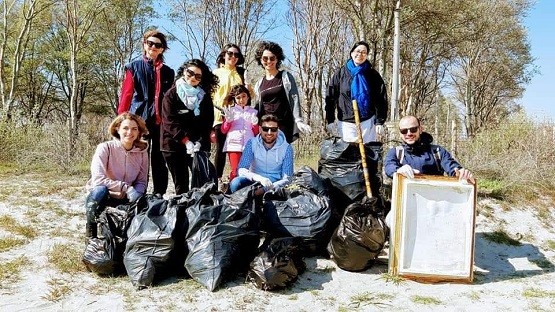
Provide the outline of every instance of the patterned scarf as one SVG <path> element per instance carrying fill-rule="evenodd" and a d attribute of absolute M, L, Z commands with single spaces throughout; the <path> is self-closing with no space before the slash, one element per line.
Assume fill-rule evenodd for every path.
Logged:
<path fill-rule="evenodd" d="M 205 94 L 204 90 L 198 86 L 194 87 L 187 83 L 184 78 L 181 78 L 176 81 L 176 90 L 179 97 L 188 109 L 193 110 L 195 116 L 199 116 L 200 112 L 199 106 Z"/>

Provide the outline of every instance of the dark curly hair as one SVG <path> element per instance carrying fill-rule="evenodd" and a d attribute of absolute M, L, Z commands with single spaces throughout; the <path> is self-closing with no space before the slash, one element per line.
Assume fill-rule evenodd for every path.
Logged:
<path fill-rule="evenodd" d="M 248 97 L 247 106 L 250 106 L 251 104 L 251 96 L 249 91 L 248 88 L 243 85 L 234 85 L 231 89 L 228 96 L 228 102 L 230 103 L 234 103 L 234 97 L 242 93 L 246 93 Z"/>
<path fill-rule="evenodd" d="M 213 74 L 209 67 L 200 59 L 192 59 L 185 62 L 178 68 L 175 80 L 177 80 L 183 76 L 187 68 L 192 66 L 200 68 L 202 73 L 202 78 L 199 84 L 202 89 L 208 94 L 212 94 L 218 86 L 219 80 L 217 76 Z"/>
<path fill-rule="evenodd" d="M 241 50 L 237 45 L 232 43 L 228 43 L 223 47 L 216 60 L 216 64 L 218 68 L 220 65 L 225 63 L 225 55 L 228 50 L 229 49 L 233 47 L 234 48 L 238 50 L 239 56 L 236 65 L 240 65 L 244 64 L 245 60 L 244 56 L 241 51 Z"/>
<path fill-rule="evenodd" d="M 279 68 L 281 65 L 283 60 L 285 60 L 285 56 L 284 55 L 283 50 L 280 45 L 274 42 L 268 41 L 264 41 L 260 42 L 255 51 L 255 58 L 257 62 L 260 66 L 263 66 L 261 61 L 262 55 L 265 50 L 267 50 L 271 52 L 277 57 L 277 61 L 276 68 L 280 69 Z"/>

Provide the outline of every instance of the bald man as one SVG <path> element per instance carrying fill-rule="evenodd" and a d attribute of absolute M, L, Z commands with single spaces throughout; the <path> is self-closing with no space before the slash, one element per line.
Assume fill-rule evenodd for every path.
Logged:
<path fill-rule="evenodd" d="M 470 183 L 475 183 L 472 173 L 460 165 L 445 148 L 438 145 L 431 144 L 433 140 L 431 135 L 423 131 L 419 119 L 414 116 L 409 115 L 402 118 L 399 123 L 399 129 L 403 142 L 401 151 L 394 147 L 388 153 L 384 162 L 385 172 L 387 176 L 391 177 L 396 172 L 408 178 L 414 178 L 414 174 L 442 175 L 445 173 L 450 176 L 457 176 L 462 181 L 466 181 Z"/>

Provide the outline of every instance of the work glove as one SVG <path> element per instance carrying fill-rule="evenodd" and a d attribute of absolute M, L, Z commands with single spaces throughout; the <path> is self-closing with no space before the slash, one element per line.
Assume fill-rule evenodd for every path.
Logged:
<path fill-rule="evenodd" d="M 227 107 L 229 108 L 224 108 L 224 115 L 226 120 L 230 122 L 235 120 L 235 115 L 231 107 Z"/>
<path fill-rule="evenodd" d="M 418 170 L 414 169 L 409 165 L 403 165 L 402 167 L 398 168 L 396 172 L 408 178 L 413 179 L 415 174 L 419 174 L 421 172 Z"/>
<path fill-rule="evenodd" d="M 301 121 L 297 121 L 296 123 L 297 127 L 301 133 L 306 134 L 310 134 L 312 131 L 311 127 L 307 124 Z"/>
<path fill-rule="evenodd" d="M 257 174 L 254 174 L 253 179 L 253 181 L 259 182 L 265 189 L 265 190 L 269 190 L 273 189 L 273 184 L 270 179 L 267 178 Z"/>
<path fill-rule="evenodd" d="M 194 152 L 195 144 L 191 141 L 187 141 L 186 145 L 185 143 L 186 148 L 186 152 L 187 154 L 192 155 Z"/>
<path fill-rule="evenodd" d="M 326 131 L 332 136 L 337 137 L 339 136 L 337 130 L 337 126 L 335 122 L 333 122 L 326 125 Z"/>
<path fill-rule="evenodd" d="M 138 200 L 142 195 L 142 194 L 137 191 L 133 186 L 129 186 L 126 193 L 127 197 L 128 198 L 130 202 L 134 202 Z"/>
<path fill-rule="evenodd" d="M 196 143 L 195 141 L 193 148 L 193 152 L 197 152 L 200 151 L 201 147 L 201 144 L 198 140 Z"/>
<path fill-rule="evenodd" d="M 377 141 L 381 141 L 384 135 L 384 129 L 383 125 L 375 125 L 376 139 Z"/>

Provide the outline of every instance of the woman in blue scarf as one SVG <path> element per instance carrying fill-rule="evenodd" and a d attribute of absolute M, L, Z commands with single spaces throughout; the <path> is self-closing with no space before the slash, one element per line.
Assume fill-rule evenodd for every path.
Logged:
<path fill-rule="evenodd" d="M 325 107 L 327 127 L 328 132 L 348 142 L 356 142 L 357 138 L 352 100 L 357 100 L 360 117 L 364 143 L 376 141 L 378 136 L 383 134 L 383 125 L 387 116 L 388 104 L 385 84 L 381 76 L 372 66 L 368 60 L 369 46 L 365 41 L 360 41 L 354 44 L 350 52 L 350 59 L 334 73 L 329 83 L 325 101 Z"/>
<path fill-rule="evenodd" d="M 162 119 L 160 143 L 162 152 L 173 180 L 176 194 L 186 193 L 189 189 L 189 174 L 188 169 L 193 161 L 191 155 L 195 152 L 201 150 L 209 152 L 211 145 L 210 136 L 214 119 L 214 107 L 211 96 L 218 85 L 218 79 L 204 62 L 198 59 L 193 59 L 186 62 L 178 69 L 176 79 L 172 87 L 167 91 L 162 102 Z"/>

